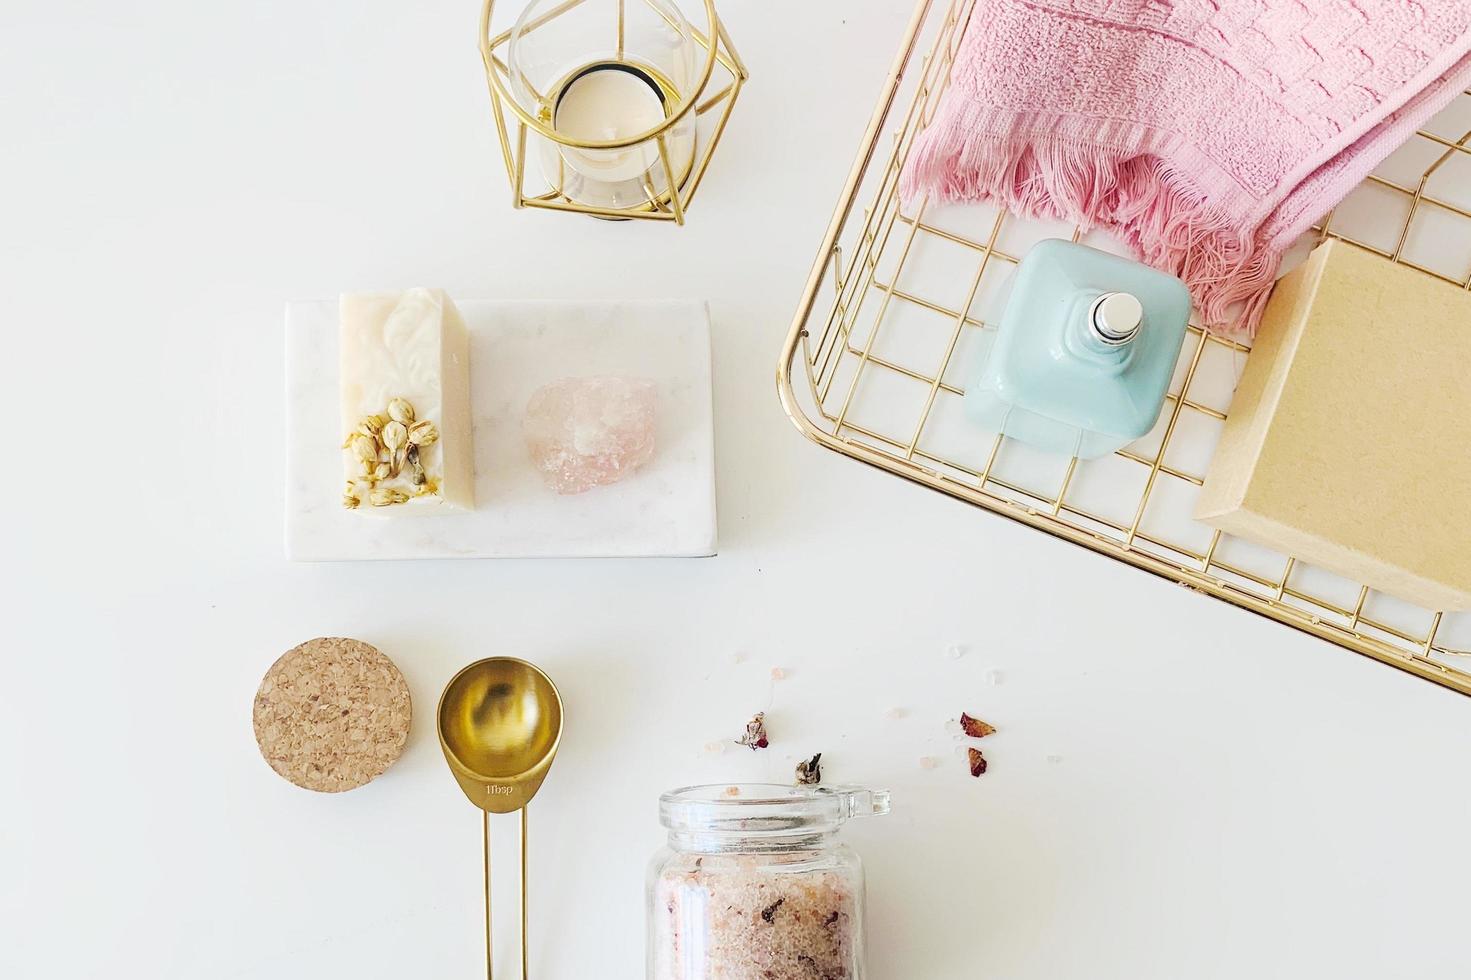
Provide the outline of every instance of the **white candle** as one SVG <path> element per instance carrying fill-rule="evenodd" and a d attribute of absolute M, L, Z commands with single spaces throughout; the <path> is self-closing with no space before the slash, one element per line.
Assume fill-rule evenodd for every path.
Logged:
<path fill-rule="evenodd" d="M 655 127 L 665 120 L 664 103 L 659 89 L 645 74 L 635 69 L 610 64 L 583 71 L 563 92 L 557 103 L 554 125 L 558 132 L 570 138 L 589 141 L 610 141 L 631 137 Z M 642 178 L 658 161 L 657 143 L 651 141 L 626 148 L 610 150 L 582 150 L 564 147 L 564 156 L 568 164 L 586 176 L 599 181 L 615 182 Z"/>

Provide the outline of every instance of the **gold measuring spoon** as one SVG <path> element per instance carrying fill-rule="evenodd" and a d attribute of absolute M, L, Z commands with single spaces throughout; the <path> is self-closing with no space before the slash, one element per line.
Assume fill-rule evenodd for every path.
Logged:
<path fill-rule="evenodd" d="M 491 921 L 490 814 L 520 813 L 522 980 L 527 977 L 527 805 L 544 781 L 558 747 L 563 727 L 562 699 L 550 678 L 533 664 L 514 658 L 500 657 L 477 661 L 460 670 L 446 686 L 437 709 L 439 740 L 450 769 L 468 799 L 482 810 L 487 978 L 492 977 Z"/>

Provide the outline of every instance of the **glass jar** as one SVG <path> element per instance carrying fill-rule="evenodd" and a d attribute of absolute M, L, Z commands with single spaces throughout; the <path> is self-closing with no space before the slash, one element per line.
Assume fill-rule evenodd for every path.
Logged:
<path fill-rule="evenodd" d="M 668 831 L 668 844 L 653 858 L 648 881 L 648 980 L 861 980 L 864 974 L 864 881 L 859 856 L 836 839 L 840 827 L 852 817 L 888 813 L 889 793 L 865 789 L 746 784 L 689 787 L 664 794 L 660 800 L 661 822 Z"/>

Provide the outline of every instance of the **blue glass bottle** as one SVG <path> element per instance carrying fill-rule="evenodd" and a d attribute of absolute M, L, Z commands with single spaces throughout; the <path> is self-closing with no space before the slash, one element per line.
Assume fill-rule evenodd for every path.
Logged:
<path fill-rule="evenodd" d="M 1106 455 L 1147 434 L 1156 423 L 1184 340 L 1191 307 L 1188 291 L 1180 279 L 1130 260 L 1068 241 L 1047 239 L 1037 244 L 1020 262 L 998 332 L 972 372 L 965 396 L 966 415 L 978 425 L 1042 449 L 1086 459 Z"/>

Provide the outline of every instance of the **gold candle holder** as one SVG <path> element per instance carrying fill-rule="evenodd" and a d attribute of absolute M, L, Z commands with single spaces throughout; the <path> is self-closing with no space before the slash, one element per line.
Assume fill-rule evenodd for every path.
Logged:
<path fill-rule="evenodd" d="M 683 224 L 748 75 L 711 0 L 703 0 L 706 22 L 704 31 L 692 27 L 672 0 L 531 0 L 510 30 L 490 34 L 496 0 L 485 0 L 480 25 L 480 44 L 496 126 L 515 207 L 579 213 L 610 219 L 647 219 Z M 531 162 L 538 163 L 544 186 L 535 187 Z"/>

